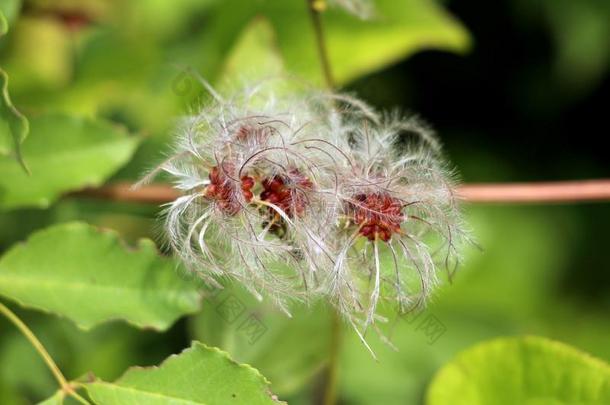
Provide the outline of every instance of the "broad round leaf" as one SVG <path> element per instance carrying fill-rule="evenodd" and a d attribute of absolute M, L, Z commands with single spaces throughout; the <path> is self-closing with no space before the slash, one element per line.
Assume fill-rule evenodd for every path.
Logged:
<path fill-rule="evenodd" d="M 86 329 L 99 323 L 115 319 L 123 319 L 138 327 L 148 327 L 161 330 L 167 329 L 179 316 L 198 311 L 200 296 L 197 283 L 181 278 L 173 261 L 159 256 L 153 242 L 149 240 L 141 240 L 136 249 L 128 249 L 114 232 L 102 231 L 83 223 L 69 223 L 52 227 L 36 233 L 26 243 L 14 247 L 0 259 L 0 294 L 25 306 L 55 313 L 67 317 Z"/>
<path fill-rule="evenodd" d="M 196 341 L 191 347 L 180 354 L 170 357 L 158 367 L 150 368 L 133 368 L 127 371 L 124 376 L 114 383 L 102 382 L 95 382 L 86 385 L 89 394 L 96 403 L 107 405 L 139 404 L 156 405 L 189 405 L 204 404 L 208 405 L 247 404 L 251 405 L 280 403 L 268 390 L 269 382 L 255 369 L 247 365 L 241 365 L 230 359 L 226 353 L 214 348 L 210 348 Z"/>
<path fill-rule="evenodd" d="M 593 405 L 610 403 L 610 366 L 603 362 L 564 344 L 539 337 L 525 337 L 523 338 L 503 338 L 480 344 L 461 353 L 455 360 L 443 367 L 433 380 L 427 395 L 427 405 L 477 405 L 481 404 L 510 405 L 518 404 L 531 405 L 588 404 Z"/>

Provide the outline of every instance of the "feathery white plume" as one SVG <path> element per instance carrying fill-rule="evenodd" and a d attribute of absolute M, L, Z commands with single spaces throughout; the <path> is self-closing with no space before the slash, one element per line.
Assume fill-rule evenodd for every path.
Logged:
<path fill-rule="evenodd" d="M 360 333 L 381 318 L 377 309 L 380 302 L 394 303 L 400 313 L 422 306 L 438 282 L 438 268 L 445 268 L 450 276 L 458 260 L 460 243 L 466 238 L 454 188 L 453 176 L 442 157 L 441 146 L 432 130 L 416 116 L 406 117 L 397 113 L 381 115 L 361 100 L 345 94 L 331 94 L 309 91 L 279 96 L 276 87 L 263 83 L 223 98 L 210 88 L 214 99 L 193 115 L 185 117 L 177 133 L 174 153 L 152 173 L 163 171 L 171 175 L 175 186 L 185 194 L 168 205 L 165 211 L 165 230 L 170 246 L 188 267 L 214 285 L 223 277 L 235 278 L 259 298 L 268 297 L 287 313 L 289 300 L 327 299 Z"/>

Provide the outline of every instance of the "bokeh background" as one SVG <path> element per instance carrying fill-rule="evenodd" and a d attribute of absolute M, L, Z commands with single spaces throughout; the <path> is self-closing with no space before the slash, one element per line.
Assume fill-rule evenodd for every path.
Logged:
<path fill-rule="evenodd" d="M 371 64 L 369 68 L 342 75 L 344 86 L 379 107 L 412 110 L 434 125 L 464 182 L 536 181 L 608 177 L 610 166 L 607 144 L 610 97 L 610 2 L 602 0 L 497 0 L 493 2 L 452 0 L 432 8 L 443 16 L 439 24 L 453 27 L 446 38 L 416 39 L 416 45 Z M 288 57 L 287 68 L 315 81 L 317 65 L 306 56 L 315 49 L 281 27 L 297 23 L 289 7 L 252 21 L 246 9 L 261 2 L 235 1 L 223 8 L 214 0 L 146 1 L 62 1 L 0 1 L 12 29 L 0 40 L 0 65 L 9 73 L 12 102 L 29 117 L 50 110 L 103 119 L 125 126 L 133 135 L 146 137 L 134 158 L 109 181 L 132 180 L 160 159 L 176 118 L 205 97 L 194 79 L 181 73 L 185 67 L 193 68 L 214 83 L 235 79 L 253 63 L 273 72 L 281 56 Z M 563 341 L 610 362 L 610 265 L 608 261 L 610 205 L 604 203 L 546 205 L 466 205 L 465 211 L 481 249 L 467 248 L 464 264 L 452 284 L 443 286 L 423 316 L 433 318 L 444 332 L 432 339 L 416 318 L 399 321 L 390 335 L 399 353 L 370 337 L 380 361 L 376 363 L 349 330 L 345 331 L 341 362 L 339 395 L 343 404 L 421 404 L 427 385 L 435 372 L 461 350 L 492 337 L 531 334 Z M 269 331 L 253 344 L 234 325 L 220 318 L 212 300 L 199 315 L 178 321 L 166 334 L 137 330 L 118 322 L 83 332 L 64 319 L 14 307 L 40 337 L 69 376 L 75 378 L 90 371 L 105 379 L 117 378 L 130 365 L 152 365 L 188 346 L 192 338 L 225 348 L 235 359 L 252 364 L 271 380 L 273 392 L 293 403 L 309 404 L 319 399 L 328 337 L 328 316 L 326 308 L 301 309 L 289 323 L 279 314 L 236 292 L 261 319 Z M 29 233 L 52 224 L 77 219 L 117 230 L 129 241 L 156 235 L 156 207 L 65 197 L 47 207 L 0 211 L 0 253 L 26 238 Z M 0 319 L 0 405 L 34 404 L 54 392 L 56 383 L 26 341 L 6 322 Z M 389 46 L 382 35 L 363 43 L 361 51 Z M 417 13 L 403 22 L 425 30 L 426 20 Z M 271 40 L 279 41 L 279 55 L 264 46 Z M 411 8 L 418 1 L 404 1 Z"/>

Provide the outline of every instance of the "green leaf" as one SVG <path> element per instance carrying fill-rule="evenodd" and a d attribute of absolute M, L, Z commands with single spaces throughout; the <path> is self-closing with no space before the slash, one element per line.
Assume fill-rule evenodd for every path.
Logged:
<path fill-rule="evenodd" d="M 161 334 L 152 330 L 142 330 L 134 328 L 123 322 L 111 322 L 100 325 L 85 333 L 69 320 L 30 311 L 22 311 L 14 308 L 44 345 L 61 369 L 65 376 L 71 380 L 92 382 L 90 375 L 106 381 L 113 381 L 121 376 L 127 368 L 135 364 L 148 366 L 157 364 L 163 359 L 176 351 L 176 344 L 171 335 Z M 0 343 L 0 405 L 26 405 L 21 401 L 17 402 L 7 399 L 1 394 L 11 394 L 11 390 L 21 393 L 27 393 L 27 398 L 45 399 L 57 390 L 57 383 L 37 352 L 33 350 L 31 345 L 15 327 L 0 319 L 1 338 Z M 72 399 L 65 399 L 65 405 L 78 404 Z"/>
<path fill-rule="evenodd" d="M 27 141 L 23 146 L 23 154 L 27 160 L 31 171 L 31 176 L 26 175 L 7 158 L 0 157 L 0 170 L 3 174 L 0 178 L 0 208 L 9 209 L 19 207 L 47 207 L 63 193 L 89 186 L 99 186 L 119 168 L 127 162 L 135 151 L 140 139 L 127 134 L 123 129 L 102 121 L 59 115 L 47 115 L 31 119 L 31 133 Z"/>
<path fill-rule="evenodd" d="M 442 368 L 432 382 L 427 395 L 427 405 L 456 404 L 472 405 L 483 404 L 509 405 L 516 404 L 536 405 L 583 404 L 610 404 L 610 366 L 603 362 L 564 344 L 539 337 L 525 337 L 523 338 L 503 338 L 480 344 L 462 353 L 453 361 Z"/>
<path fill-rule="evenodd" d="M 62 405 L 64 402 L 64 392 L 62 391 L 58 391 L 51 397 L 43 401 L 38 403 L 38 405 Z"/>
<path fill-rule="evenodd" d="M 114 319 L 123 319 L 136 326 L 165 330 L 180 316 L 197 311 L 200 297 L 197 284 L 180 277 L 173 261 L 159 256 L 152 241 L 142 239 L 135 250 L 126 248 L 114 232 L 102 231 L 83 223 L 73 222 L 52 227 L 36 233 L 25 243 L 11 249 L 0 260 L 0 294 L 25 306 L 62 315 L 72 320 L 85 330 L 97 324 Z"/>
<path fill-rule="evenodd" d="M 246 365 L 241 365 L 231 360 L 227 354 L 215 348 L 210 348 L 200 343 L 194 342 L 192 346 L 180 354 L 170 357 L 158 367 L 144 369 L 134 368 L 127 371 L 124 376 L 114 383 L 100 382 L 85 384 L 92 399 L 97 403 L 108 405 L 135 404 L 160 405 L 193 405 L 197 404 L 218 405 L 247 403 L 252 405 L 261 404 L 275 404 L 280 403 L 268 391 L 268 381 L 255 369 Z"/>
<path fill-rule="evenodd" d="M 4 70 L 0 69 L 0 156 L 13 154 L 26 173 L 28 170 L 23 159 L 21 151 L 21 145 L 27 136 L 29 129 L 29 122 L 12 104 L 8 91 L 8 76 Z M 0 32 L 3 17 L 0 12 Z"/>

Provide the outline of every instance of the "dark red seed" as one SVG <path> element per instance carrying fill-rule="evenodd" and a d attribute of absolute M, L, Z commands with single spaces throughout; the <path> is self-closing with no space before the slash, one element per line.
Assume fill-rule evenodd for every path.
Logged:
<path fill-rule="evenodd" d="M 260 195 L 261 200 L 277 205 L 281 209 L 289 216 L 302 215 L 307 205 L 307 201 L 303 194 L 299 189 L 313 189 L 313 183 L 296 169 L 292 169 L 286 176 L 276 176 L 263 180 L 262 183 L 264 189 Z"/>
<path fill-rule="evenodd" d="M 379 239 L 388 243 L 394 233 L 400 232 L 400 228 L 404 218 L 402 212 L 402 205 L 399 200 L 386 193 L 372 193 L 370 194 L 358 194 L 352 197 L 353 202 L 348 202 L 348 213 L 354 223 L 360 227 L 359 234 L 365 237 L 372 241 Z"/>
<path fill-rule="evenodd" d="M 217 166 L 213 167 L 208 176 L 211 184 L 206 187 L 205 192 L 206 197 L 215 200 L 222 211 L 229 215 L 236 215 L 240 210 L 242 205 L 236 197 L 236 186 Z M 249 176 L 242 176 L 239 187 L 246 202 L 250 202 L 254 196 L 251 190 L 255 183 L 253 178 Z"/>

